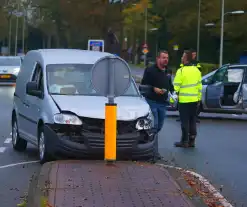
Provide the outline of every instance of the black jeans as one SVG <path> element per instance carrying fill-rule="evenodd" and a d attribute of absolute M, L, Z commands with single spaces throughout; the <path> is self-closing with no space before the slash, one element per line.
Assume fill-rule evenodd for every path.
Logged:
<path fill-rule="evenodd" d="M 196 136 L 197 134 L 196 126 L 197 116 L 197 103 L 199 102 L 193 102 L 189 103 L 179 103 L 179 110 L 181 123 L 182 137 L 182 141 L 184 142 L 188 142 L 189 140 L 189 136 Z"/>

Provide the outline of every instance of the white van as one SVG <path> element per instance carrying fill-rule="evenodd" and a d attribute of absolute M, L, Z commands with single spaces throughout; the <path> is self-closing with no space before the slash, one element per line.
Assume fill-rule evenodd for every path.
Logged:
<path fill-rule="evenodd" d="M 105 113 L 104 108 L 108 98 L 98 95 L 93 88 L 91 82 L 91 70 L 96 61 L 112 54 L 100 52 L 66 49 L 47 49 L 43 50 L 37 50 L 28 52 L 23 61 L 20 72 L 17 79 L 12 115 L 12 140 L 14 149 L 20 151 L 25 151 L 28 142 L 38 146 L 40 162 L 43 163 L 61 154 L 65 154 L 69 157 L 84 157 L 104 154 L 104 119 Z M 131 85 L 124 95 L 116 98 L 115 100 L 118 106 L 117 113 L 117 152 L 119 157 L 128 157 L 134 159 L 145 158 L 149 158 L 153 156 L 155 146 L 156 136 L 152 135 L 149 131 L 153 123 L 153 118 L 149 106 L 140 94 L 133 79 Z"/>

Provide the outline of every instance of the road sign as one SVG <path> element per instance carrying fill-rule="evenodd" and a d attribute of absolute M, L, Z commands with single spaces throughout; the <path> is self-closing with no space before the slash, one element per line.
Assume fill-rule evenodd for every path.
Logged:
<path fill-rule="evenodd" d="M 97 51 L 104 52 L 104 40 L 88 40 L 88 50 L 95 51 Z"/>
<path fill-rule="evenodd" d="M 112 56 L 105 57 L 101 59 L 95 63 L 92 69 L 92 85 L 96 92 L 103 96 L 112 98 L 123 95 L 128 88 L 129 88 L 131 80 L 131 74 L 130 69 L 127 63 L 122 59 L 116 56 L 112 55 Z"/>
<path fill-rule="evenodd" d="M 16 10 L 12 11 L 12 13 L 14 16 L 19 17 L 24 16 L 24 13 L 22 12 L 20 12 Z"/>
<path fill-rule="evenodd" d="M 142 50 L 143 54 L 146 54 L 150 51 L 146 48 L 145 48 Z"/>

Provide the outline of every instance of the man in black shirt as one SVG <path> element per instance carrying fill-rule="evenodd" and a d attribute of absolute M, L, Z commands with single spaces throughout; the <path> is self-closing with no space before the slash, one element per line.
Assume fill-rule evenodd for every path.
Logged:
<path fill-rule="evenodd" d="M 153 133 L 157 133 L 162 129 L 164 122 L 166 114 L 166 110 L 168 95 L 168 91 L 173 92 L 174 90 L 172 83 L 170 72 L 167 67 L 168 62 L 169 60 L 169 56 L 167 51 L 161 51 L 156 58 L 156 64 L 150 67 L 146 68 L 143 77 L 141 84 L 143 85 L 147 85 L 152 87 L 152 90 L 145 96 L 146 100 L 149 105 L 154 117 L 154 124 Z M 160 159 L 160 156 L 158 152 L 158 141 L 157 139 L 156 146 L 156 158 Z"/>

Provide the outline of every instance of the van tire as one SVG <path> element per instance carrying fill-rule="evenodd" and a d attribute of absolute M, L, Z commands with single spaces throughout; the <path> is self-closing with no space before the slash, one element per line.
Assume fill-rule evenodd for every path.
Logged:
<path fill-rule="evenodd" d="M 43 164 L 47 162 L 51 161 L 51 157 L 48 151 L 47 146 L 48 145 L 46 137 L 44 131 L 44 127 L 42 126 L 40 126 L 38 130 L 38 146 L 39 156 L 40 164 Z"/>
<path fill-rule="evenodd" d="M 21 152 L 26 150 L 27 146 L 27 141 L 25 139 L 21 138 L 19 134 L 17 120 L 16 121 L 16 117 L 14 114 L 12 121 L 12 143 L 14 150 Z"/>

